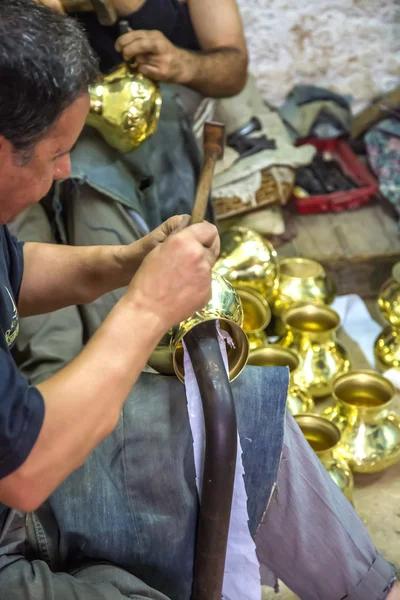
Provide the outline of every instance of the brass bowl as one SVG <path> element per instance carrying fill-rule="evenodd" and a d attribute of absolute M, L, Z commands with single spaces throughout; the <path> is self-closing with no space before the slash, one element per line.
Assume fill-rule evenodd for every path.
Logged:
<path fill-rule="evenodd" d="M 273 312 L 276 317 L 280 317 L 293 305 L 300 302 L 307 303 L 311 302 L 314 303 L 331 304 L 336 295 L 336 286 L 333 280 L 327 276 L 326 272 L 321 264 L 313 260 L 305 258 L 285 258 L 280 261 L 279 266 L 280 270 L 278 287 L 274 294 L 273 307 Z"/>
<path fill-rule="evenodd" d="M 322 398 L 330 394 L 333 380 L 339 375 L 347 372 L 350 368 L 350 360 L 346 350 L 335 338 L 335 333 L 340 323 L 339 315 L 332 309 L 321 304 L 296 304 L 284 316 L 284 321 L 287 333 L 278 343 L 283 346 L 297 351 L 301 360 L 299 368 L 294 376 L 294 382 L 303 388 L 307 389 L 313 398 Z"/>
<path fill-rule="evenodd" d="M 98 130 L 107 143 L 112 147 L 123 153 L 130 152 L 139 146 L 156 131 L 161 109 L 162 99 L 159 85 L 124 63 L 111 73 L 103 76 L 93 85 L 89 88 L 90 98 L 90 109 L 86 123 Z"/>
<path fill-rule="evenodd" d="M 246 334 L 249 342 L 249 348 L 250 352 L 257 349 L 262 348 L 268 345 L 269 341 L 267 335 L 264 331 L 260 331 L 262 332 L 254 333 L 248 333 Z"/>
<path fill-rule="evenodd" d="M 310 445 L 333 480 L 342 491 L 348 500 L 352 502 L 354 483 L 353 476 L 349 466 L 346 462 L 340 455 L 341 435 L 339 429 L 332 423 L 322 416 L 309 414 L 302 414 L 294 417 L 296 421 Z"/>
<path fill-rule="evenodd" d="M 314 402 L 308 391 L 295 384 L 293 379 L 300 362 L 299 356 L 292 350 L 271 344 L 259 349 L 251 350 L 249 355 L 248 364 L 256 366 L 271 366 L 288 367 L 290 372 L 290 383 L 287 398 L 287 405 L 290 411 L 293 415 L 311 412 L 314 410 Z"/>
<path fill-rule="evenodd" d="M 263 331 L 268 325 L 271 319 L 271 312 L 267 301 L 256 291 L 250 288 L 245 288 L 235 287 L 242 304 L 244 316 L 243 324 L 243 328 L 246 334 L 258 333 Z"/>
<path fill-rule="evenodd" d="M 389 326 L 384 328 L 377 338 L 374 345 L 374 352 L 377 368 L 383 372 L 391 368 L 400 369 L 400 327 Z"/>
<path fill-rule="evenodd" d="M 393 326 L 400 326 L 400 263 L 396 263 L 392 270 L 392 277 L 382 285 L 379 292 L 378 299 L 378 304 L 383 317 Z"/>
<path fill-rule="evenodd" d="M 222 329 L 228 332 L 233 341 L 233 347 L 227 345 L 230 381 L 235 379 L 242 371 L 246 364 L 249 351 L 249 345 L 246 335 L 242 329 L 243 317 L 243 311 L 240 299 L 235 289 L 223 278 L 213 271 L 212 278 L 212 297 L 206 307 L 170 330 L 162 339 L 148 361 L 149 366 L 160 373 L 166 375 L 171 375 L 175 373 L 180 380 L 184 382 L 183 347 L 182 342 L 186 334 L 200 323 L 212 320 L 218 320 Z"/>
<path fill-rule="evenodd" d="M 383 470 L 394 464 L 400 460 L 400 416 L 390 411 L 391 406 L 395 392 L 394 386 L 380 374 L 372 371 L 354 371 L 340 377 L 333 382 L 333 394 L 336 404 L 324 412 L 325 416 L 338 426 L 342 433 L 340 454 L 350 465 L 353 470 L 358 473 L 375 473 Z"/>
<path fill-rule="evenodd" d="M 221 254 L 215 265 L 214 270 L 227 279 L 233 286 L 252 288 L 267 300 L 271 299 L 278 282 L 279 266 L 276 252 L 271 244 L 254 230 L 243 227 L 234 227 L 221 234 Z"/>

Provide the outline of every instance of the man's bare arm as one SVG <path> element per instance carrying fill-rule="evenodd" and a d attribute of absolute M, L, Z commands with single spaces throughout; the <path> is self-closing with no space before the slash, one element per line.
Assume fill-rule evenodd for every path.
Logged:
<path fill-rule="evenodd" d="M 235 0 L 187 0 L 192 22 L 202 48 L 202 52 L 192 52 L 175 47 L 160 31 L 133 31 L 120 37 L 115 47 L 123 53 L 125 59 L 135 58 L 142 73 L 157 80 L 182 84 L 210 97 L 226 97 L 238 94 L 246 83 L 248 59 L 247 49 L 240 14 Z"/>

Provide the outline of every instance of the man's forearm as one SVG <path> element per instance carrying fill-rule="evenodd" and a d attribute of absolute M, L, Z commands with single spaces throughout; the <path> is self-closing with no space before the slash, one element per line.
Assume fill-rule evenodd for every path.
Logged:
<path fill-rule="evenodd" d="M 60 372 L 38 386 L 45 402 L 45 418 L 41 432 L 27 460 L 15 473 L 0 481 L 0 501 L 23 511 L 31 511 L 42 503 L 70 473 L 81 465 L 95 446 L 115 428 L 124 402 L 145 365 L 148 358 L 164 331 L 155 315 L 146 312 L 146 308 L 133 302 L 125 297 L 118 304 L 78 357 Z"/>
<path fill-rule="evenodd" d="M 128 285 L 143 259 L 143 240 L 139 241 L 129 247 L 129 264 L 127 260 L 127 246 L 107 246 L 75 247 L 50 244 L 26 243 L 24 247 L 24 271 L 18 308 L 21 316 L 27 316 L 50 312 L 71 305 L 87 304 L 109 291 Z"/>
<path fill-rule="evenodd" d="M 247 54 L 236 48 L 221 48 L 212 51 L 204 52 L 191 52 L 184 50 L 180 50 L 180 72 L 177 78 L 180 83 L 197 91 L 206 96 L 218 98 L 219 97 L 227 97 L 237 95 L 243 88 L 246 83 L 247 77 L 247 69 L 248 61 Z"/>

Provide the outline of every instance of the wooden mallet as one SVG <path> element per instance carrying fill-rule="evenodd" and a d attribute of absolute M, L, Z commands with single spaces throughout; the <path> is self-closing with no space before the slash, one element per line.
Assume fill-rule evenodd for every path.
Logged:
<path fill-rule="evenodd" d="M 224 153 L 225 139 L 225 127 L 223 124 L 214 122 L 207 122 L 204 127 L 203 150 L 204 148 L 204 163 L 201 173 L 194 206 L 191 218 L 190 224 L 200 223 L 204 220 L 208 202 L 212 187 L 212 183 L 217 160 L 221 159 Z"/>

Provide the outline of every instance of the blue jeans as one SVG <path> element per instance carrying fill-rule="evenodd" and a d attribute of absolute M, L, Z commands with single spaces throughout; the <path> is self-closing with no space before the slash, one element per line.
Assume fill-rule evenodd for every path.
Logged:
<path fill-rule="evenodd" d="M 155 600 L 190 600 L 198 507 L 194 471 L 192 441 L 187 416 L 184 388 L 176 379 L 143 374 L 124 407 L 118 427 L 91 455 L 84 465 L 70 476 L 37 514 L 25 516 L 11 511 L 3 514 L 3 533 L 0 539 L 0 590 L 6 591 L 5 600 L 114 600 L 148 598 Z M 250 530 L 255 537 L 264 583 L 275 585 L 277 575 L 304 600 L 384 600 L 395 578 L 394 569 L 375 549 L 361 521 L 319 462 L 290 415 L 285 415 L 285 402 L 288 377 L 286 369 L 249 367 L 233 385 L 246 475 Z"/>

